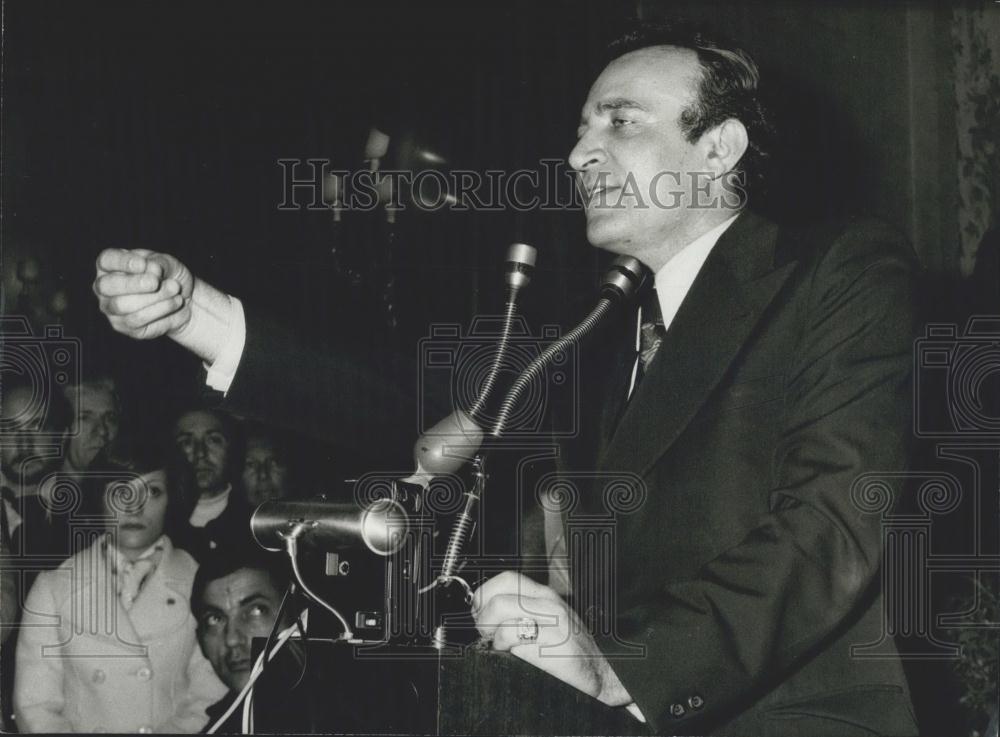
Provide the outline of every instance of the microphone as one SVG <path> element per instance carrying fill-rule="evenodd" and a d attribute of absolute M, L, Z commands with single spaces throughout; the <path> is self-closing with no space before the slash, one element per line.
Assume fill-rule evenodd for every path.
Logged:
<path fill-rule="evenodd" d="M 577 326 L 555 341 L 536 357 L 518 377 L 512 386 L 502 404 L 490 434 L 494 438 L 501 438 L 514 408 L 526 389 L 553 359 L 571 344 L 581 340 L 600 324 L 615 306 L 625 304 L 633 300 L 645 282 L 647 271 L 639 260 L 628 256 L 618 256 L 602 279 L 601 296 L 596 306 Z"/>
<path fill-rule="evenodd" d="M 366 508 L 352 503 L 337 503 L 320 500 L 288 501 L 278 500 L 265 502 L 256 508 L 250 520 L 251 531 L 258 544 L 267 551 L 279 551 L 285 548 L 287 536 L 300 526 L 299 542 L 326 550 L 367 548 L 378 556 L 390 556 L 402 547 L 409 528 L 408 516 L 400 503 L 390 499 L 379 499 Z"/>
<path fill-rule="evenodd" d="M 459 409 L 451 413 L 420 436 L 414 445 L 413 454 L 416 467 L 415 474 L 402 481 L 421 484 L 424 488 L 432 477 L 456 472 L 475 455 L 482 443 L 485 431 L 465 412 Z"/>
<path fill-rule="evenodd" d="M 645 283 L 648 270 L 637 258 L 625 256 L 620 256 L 615 259 L 602 279 L 601 294 L 611 300 L 620 303 L 632 300 Z"/>
<path fill-rule="evenodd" d="M 605 317 L 615 305 L 624 304 L 634 298 L 645 280 L 645 269 L 637 259 L 630 257 L 618 257 L 603 277 L 599 302 L 582 322 L 539 354 L 517 378 L 503 402 L 490 434 L 493 439 L 501 437 L 511 413 L 524 391 L 549 363 L 570 344 L 580 340 L 592 331 Z M 464 454 L 472 459 L 475 484 L 472 490 L 466 492 L 466 500 L 452 530 L 438 582 L 460 581 L 466 590 L 467 600 L 471 602 L 472 593 L 467 582 L 456 574 L 459 557 L 466 541 L 472 533 L 475 521 L 473 511 L 483 492 L 486 479 L 482 457 L 475 455 L 477 448 L 463 448 Z M 443 646 L 443 624 L 435 636 L 435 644 Z"/>
<path fill-rule="evenodd" d="M 509 290 L 518 290 L 527 286 L 530 282 L 536 262 L 537 250 L 532 246 L 522 243 L 513 243 L 508 249 L 505 261 L 505 280 Z"/>
<path fill-rule="evenodd" d="M 503 326 L 493 361 L 478 397 L 468 412 L 469 418 L 475 421 L 493 392 L 503 362 L 508 352 L 510 335 L 516 315 L 517 298 L 521 290 L 529 284 L 535 267 L 537 252 L 534 247 L 521 243 L 514 243 L 508 249 L 505 262 L 505 280 L 507 287 Z"/>
<path fill-rule="evenodd" d="M 415 443 L 413 452 L 416 469 L 414 474 L 402 481 L 426 487 L 432 477 L 456 472 L 472 459 L 482 443 L 484 432 L 476 421 L 493 391 L 509 346 L 509 340 L 516 313 L 517 299 L 521 290 L 529 285 L 533 274 L 538 251 L 532 246 L 522 243 L 514 243 L 508 248 L 505 260 L 506 301 L 503 326 L 493 361 L 477 398 L 469 410 L 457 409 L 422 434 Z"/>

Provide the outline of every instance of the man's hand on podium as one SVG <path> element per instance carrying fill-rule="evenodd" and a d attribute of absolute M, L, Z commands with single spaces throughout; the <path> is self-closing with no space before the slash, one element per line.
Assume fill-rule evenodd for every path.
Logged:
<path fill-rule="evenodd" d="M 513 571 L 506 571 L 487 581 L 475 592 L 472 607 L 477 627 L 484 640 L 492 641 L 494 650 L 507 651 L 564 682 L 610 706 L 625 706 L 633 701 L 579 617 L 552 589 Z"/>

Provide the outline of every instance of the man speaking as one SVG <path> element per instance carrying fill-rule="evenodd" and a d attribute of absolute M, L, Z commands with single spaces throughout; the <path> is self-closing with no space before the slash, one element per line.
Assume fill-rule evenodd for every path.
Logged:
<path fill-rule="evenodd" d="M 615 571 L 593 569 L 570 577 L 612 592 L 602 600 L 506 572 L 485 583 L 474 595 L 474 615 L 484 639 L 604 703 L 633 713 L 636 729 L 668 734 L 813 735 L 917 734 L 906 681 L 890 644 L 879 659 L 852 658 L 852 648 L 884 639 L 880 569 L 882 545 L 881 519 L 858 503 L 855 484 L 866 472 L 896 473 L 905 467 L 910 405 L 912 255 L 896 236 L 876 224 L 855 222 L 812 229 L 783 229 L 743 207 L 742 187 L 752 186 L 767 124 L 757 97 L 758 68 L 744 51 L 685 30 L 645 27 L 621 39 L 589 92 L 570 159 L 585 191 L 588 239 L 597 247 L 638 258 L 654 273 L 655 293 L 615 331 L 614 346 L 602 345 L 609 369 L 580 393 L 601 401 L 577 446 L 565 453 L 573 471 L 641 477 L 643 505 L 618 521 Z M 104 251 L 98 261 L 97 296 L 116 329 L 139 338 L 167 334 L 209 362 L 209 381 L 232 394 L 261 371 L 253 319 L 244 319 L 240 303 L 195 279 L 175 258 L 150 252 Z M 315 386 L 332 385 L 345 370 L 335 358 L 317 357 L 318 370 L 334 371 Z M 580 489 L 580 509 L 601 510 L 603 490 L 596 487 Z M 622 641 L 640 647 L 644 657 L 615 657 Z M 596 636 L 593 624 L 609 617 L 614 637 Z M 584 613 L 569 602 L 596 602 Z"/>

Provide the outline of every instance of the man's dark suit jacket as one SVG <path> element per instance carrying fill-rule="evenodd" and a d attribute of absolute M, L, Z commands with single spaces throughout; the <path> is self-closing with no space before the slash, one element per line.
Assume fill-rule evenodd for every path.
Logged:
<path fill-rule="evenodd" d="M 613 667 L 656 733 L 821 736 L 917 733 L 901 663 L 893 656 L 880 659 L 852 659 L 851 647 L 882 639 L 883 605 L 878 585 L 882 548 L 881 517 L 863 510 L 852 488 L 862 474 L 904 469 L 910 425 L 910 376 L 912 340 L 912 254 L 893 233 L 868 222 L 815 230 L 785 230 L 747 211 L 721 236 L 679 310 L 651 367 L 627 404 L 624 400 L 634 353 L 634 312 L 592 338 L 584 354 L 612 357 L 581 376 L 582 441 L 566 448 L 562 459 L 572 473 L 624 473 L 642 479 L 644 492 L 638 509 L 617 515 L 615 571 L 588 570 L 574 580 L 611 580 L 616 599 L 609 603 L 575 590 L 575 604 L 589 621 L 612 618 L 615 634 L 598 640 L 611 657 L 626 643 L 644 648 L 644 657 L 612 660 Z M 350 446 L 412 437 L 414 376 L 406 384 L 385 380 L 389 365 L 372 352 L 313 350 L 248 314 L 247 347 L 226 403 Z M 608 516 L 602 490 L 595 486 L 582 492 L 577 512 Z"/>
<path fill-rule="evenodd" d="M 883 600 L 879 587 L 883 535 L 880 517 L 854 483 L 865 473 L 903 470 L 911 431 L 912 253 L 892 232 L 870 222 L 815 229 L 786 230 L 745 211 L 718 241 L 681 306 L 645 376 L 629 400 L 625 398 L 634 356 L 634 311 L 589 344 L 587 353 L 612 357 L 584 379 L 583 396 L 600 389 L 605 397 L 583 421 L 584 438 L 563 455 L 572 471 L 596 470 L 605 480 L 585 486 L 573 515 L 608 515 L 616 506 L 614 570 L 576 572 L 574 582 L 609 582 L 615 601 L 574 591 L 578 610 L 609 625 L 598 643 L 609 656 L 623 652 L 623 642 L 643 648 L 644 657 L 613 659 L 612 666 L 656 733 L 747 735 L 852 735 L 917 734 L 907 684 L 890 639 L 887 659 L 852 658 L 851 646 L 878 643 L 883 636 Z M 607 491 L 602 484 L 616 475 L 642 479 L 638 497 Z M 609 339 L 625 343 L 619 351 L 609 350 Z"/>
<path fill-rule="evenodd" d="M 442 418 L 452 410 L 444 402 L 427 398 L 414 357 L 399 356 L 384 345 L 364 345 L 355 340 L 329 341 L 320 336 L 301 335 L 273 322 L 245 305 L 247 332 L 243 356 L 222 406 L 238 415 L 260 418 L 266 422 L 317 438 L 369 460 L 392 463 L 377 470 L 412 472 L 412 447 L 420 432 L 417 417 Z"/>

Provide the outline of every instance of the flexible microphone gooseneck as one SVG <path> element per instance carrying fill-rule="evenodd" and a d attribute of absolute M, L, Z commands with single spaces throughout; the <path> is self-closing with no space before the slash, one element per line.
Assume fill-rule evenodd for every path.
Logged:
<path fill-rule="evenodd" d="M 416 472 L 402 481 L 427 487 L 433 477 L 456 472 L 472 459 L 482 443 L 484 431 L 476 421 L 493 392 L 508 349 L 510 336 L 516 315 L 517 300 L 520 293 L 530 282 L 536 261 L 536 249 L 524 243 L 513 243 L 507 251 L 505 272 L 506 292 L 504 322 L 496 351 L 486 378 L 473 405 L 467 410 L 459 408 L 425 431 L 416 441 L 413 451 Z"/>
<path fill-rule="evenodd" d="M 575 327 L 540 353 L 518 377 L 505 398 L 490 435 L 495 439 L 501 437 L 511 413 L 527 387 L 558 354 L 590 333 L 611 311 L 616 305 L 626 304 L 634 298 L 644 283 L 646 268 L 635 258 L 622 256 L 616 259 L 602 280 L 601 298 L 591 312 Z M 473 511 L 484 490 L 486 477 L 483 455 L 477 453 L 472 459 L 475 482 L 473 488 L 467 492 L 464 507 L 455 522 L 446 551 L 438 582 L 459 581 L 466 589 L 467 599 L 471 600 L 471 590 L 467 584 L 455 575 L 460 554 L 475 522 Z"/>
<path fill-rule="evenodd" d="M 513 243 L 507 251 L 505 277 L 507 287 L 502 330 L 492 364 L 477 399 L 467 412 L 468 416 L 474 421 L 478 418 L 494 389 L 503 360 L 507 353 L 511 329 L 516 315 L 517 300 L 520 290 L 529 284 L 536 261 L 537 253 L 534 247 L 522 243 Z"/>
<path fill-rule="evenodd" d="M 580 341 L 601 323 L 615 305 L 627 303 L 633 299 L 644 282 L 646 270 L 638 260 L 632 257 L 621 256 L 615 260 L 602 281 L 601 298 L 589 314 L 575 327 L 543 350 L 518 377 L 512 386 L 502 404 L 490 434 L 495 439 L 502 436 L 513 410 L 527 388 L 556 356 L 572 344 Z"/>

